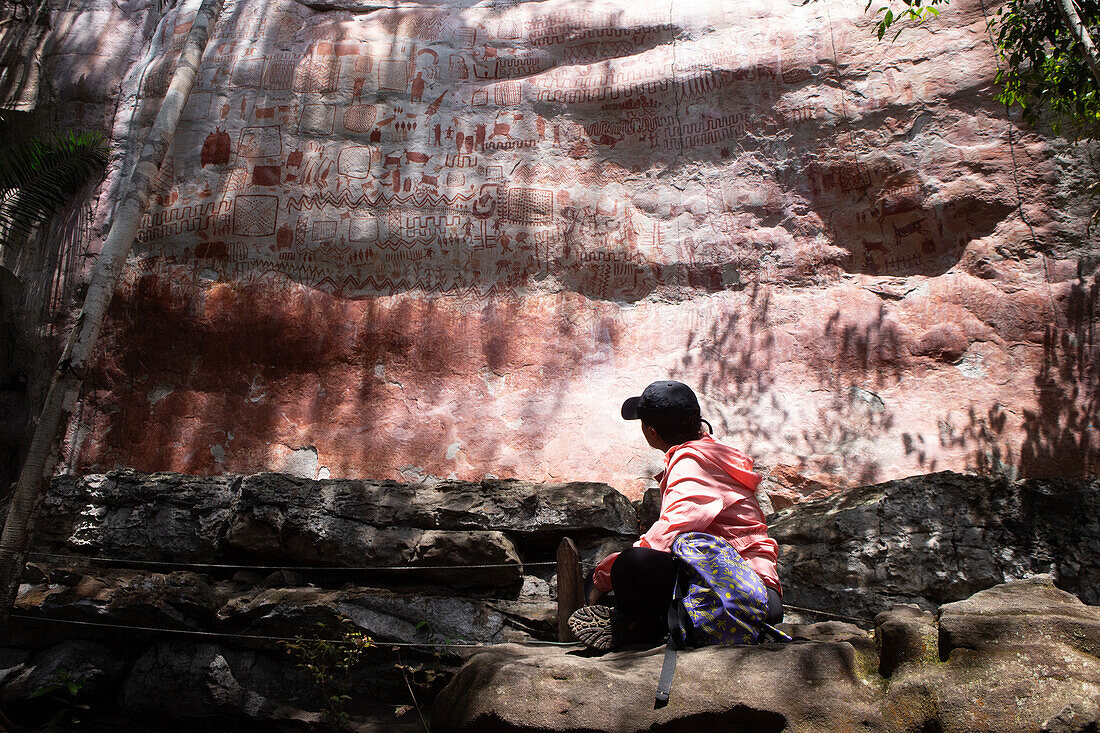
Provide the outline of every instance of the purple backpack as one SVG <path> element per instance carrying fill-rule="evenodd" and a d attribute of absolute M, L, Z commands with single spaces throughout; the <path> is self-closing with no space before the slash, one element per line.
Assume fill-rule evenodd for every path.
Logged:
<path fill-rule="evenodd" d="M 680 561 L 674 593 L 668 615 L 670 634 L 654 707 L 662 707 L 668 702 L 678 648 L 734 644 L 755 644 L 770 638 L 779 641 L 792 641 L 790 637 L 767 623 L 767 593 L 760 577 L 725 539 L 699 532 L 681 534 L 673 543 L 672 552 Z"/>

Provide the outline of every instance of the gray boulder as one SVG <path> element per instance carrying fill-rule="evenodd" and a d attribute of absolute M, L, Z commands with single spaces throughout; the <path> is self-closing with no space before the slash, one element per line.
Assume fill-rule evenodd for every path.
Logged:
<path fill-rule="evenodd" d="M 112 694 L 119 682 L 125 666 L 125 657 L 109 646 L 88 640 L 68 640 L 43 649 L 27 661 L 4 682 L 2 698 L 6 706 L 34 704 L 34 700 L 49 694 L 47 690 L 57 687 L 62 698 L 74 702 L 87 702 Z"/>
<path fill-rule="evenodd" d="M 196 630 L 208 627 L 222 602 L 206 577 L 187 572 L 145 574 L 138 571 L 117 570 L 90 574 L 71 572 L 76 576 L 70 584 L 48 582 L 22 587 L 14 611 L 31 619 L 54 618 L 81 622 L 104 623 L 157 628 Z M 34 644 L 33 636 L 25 641 Z"/>
<path fill-rule="evenodd" d="M 210 718 L 316 722 L 318 714 L 306 712 L 295 704 L 308 696 L 298 675 L 288 674 L 287 666 L 278 660 L 256 652 L 226 649 L 212 644 L 197 644 L 186 642 L 162 642 L 152 646 L 136 659 L 121 688 L 120 703 L 122 708 L 133 715 L 163 716 L 167 714 L 176 719 L 199 719 Z"/>
<path fill-rule="evenodd" d="M 896 604 L 914 604 L 927 610 L 1006 581 L 1041 573 L 1052 573 L 1058 585 L 1092 604 L 1100 603 L 1100 481 L 1082 482 L 1029 480 L 1020 482 L 943 472 L 862 487 L 785 510 L 769 518 L 770 534 L 780 544 L 780 571 L 787 604 L 869 619 Z"/>
<path fill-rule="evenodd" d="M 129 470 L 119 470 L 106 474 L 55 477 L 44 499 L 34 538 L 35 550 L 47 552 L 82 553 L 141 560 L 211 562 L 220 557 L 223 537 L 228 526 L 239 491 L 240 477 L 230 476 L 205 477 L 171 473 L 145 473 Z"/>
<path fill-rule="evenodd" d="M 337 520 L 380 527 L 404 527 L 428 530 L 463 531 L 498 531 L 527 538 L 542 536 L 558 539 L 564 533 L 629 536 L 637 533 L 637 516 L 626 497 L 605 484 L 586 482 L 542 484 L 516 480 L 487 480 L 480 482 L 444 480 L 416 484 L 361 480 L 309 480 L 283 474 L 265 473 L 242 478 L 239 505 L 230 530 L 230 542 L 240 544 L 238 537 L 251 534 L 273 538 L 289 528 L 313 528 L 309 533 L 316 533 L 318 525 Z"/>
<path fill-rule="evenodd" d="M 669 706 L 654 710 L 653 697 L 663 655 L 661 649 L 617 652 L 596 658 L 573 649 L 511 644 L 494 647 L 472 656 L 435 700 L 432 731 L 453 733 L 583 731 L 619 732 L 708 730 L 787 733 L 895 733 L 925 731 L 949 733 L 1089 733 L 1100 723 L 1100 608 L 1085 605 L 1045 577 L 1003 584 L 942 608 L 938 620 L 910 606 L 880 615 L 874 642 L 859 628 L 835 622 L 787 628 L 807 640 L 788 644 L 704 648 L 680 652 Z"/>
<path fill-rule="evenodd" d="M 509 636 L 509 625 L 505 616 L 493 608 L 490 601 L 394 592 L 389 590 L 360 588 L 343 591 L 327 591 L 310 588 L 264 590 L 252 595 L 239 596 L 229 601 L 218 612 L 219 630 L 227 632 L 291 637 L 314 629 L 319 622 L 333 629 L 345 618 L 357 628 L 376 642 L 430 643 L 434 642 L 463 643 L 499 643 Z"/>
<path fill-rule="evenodd" d="M 609 486 L 595 483 L 541 484 L 512 480 L 475 482 L 437 481 L 415 486 L 388 481 L 309 480 L 283 474 L 211 477 L 118 470 L 105 475 L 55 478 L 47 497 L 40 530 L 36 535 L 35 558 L 49 560 L 49 553 L 100 556 L 147 561 L 181 562 L 262 563 L 340 568 L 401 566 L 404 577 L 456 587 L 519 585 L 523 573 L 520 551 L 548 558 L 563 535 L 570 534 L 590 551 L 609 538 L 621 541 L 637 534 L 637 517 L 629 501 Z M 403 569 L 407 566 L 427 568 L 412 574 Z"/>

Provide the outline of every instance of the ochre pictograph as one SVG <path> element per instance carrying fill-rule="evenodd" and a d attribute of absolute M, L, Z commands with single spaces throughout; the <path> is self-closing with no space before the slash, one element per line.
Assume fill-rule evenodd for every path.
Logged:
<path fill-rule="evenodd" d="M 233 234 L 246 237 L 261 237 L 275 234 L 279 198 L 275 196 L 239 194 L 233 200 Z"/>

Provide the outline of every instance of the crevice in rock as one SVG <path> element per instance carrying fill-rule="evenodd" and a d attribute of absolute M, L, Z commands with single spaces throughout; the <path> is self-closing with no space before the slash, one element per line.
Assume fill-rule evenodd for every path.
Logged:
<path fill-rule="evenodd" d="M 698 731 L 722 731 L 726 733 L 782 733 L 787 727 L 787 720 L 783 715 L 772 711 L 757 709 L 744 705 L 737 705 L 731 709 L 724 711 L 699 713 L 675 719 L 667 723 L 657 724 L 648 729 L 652 733 L 698 733 Z"/>

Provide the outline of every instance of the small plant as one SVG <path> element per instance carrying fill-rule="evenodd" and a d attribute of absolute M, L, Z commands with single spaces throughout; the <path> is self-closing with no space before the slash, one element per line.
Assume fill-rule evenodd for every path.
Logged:
<path fill-rule="evenodd" d="M 317 630 L 313 637 L 298 636 L 292 641 L 280 641 L 288 653 L 295 659 L 297 668 L 307 674 L 317 687 L 326 708 L 322 713 L 322 723 L 331 730 L 346 730 L 349 726 L 349 717 L 345 708 L 352 697 L 341 691 L 347 688 L 350 671 L 359 663 L 366 650 L 375 646 L 372 640 L 361 631 L 350 619 L 341 618 L 337 627 L 331 629 L 322 622 L 317 622 Z"/>
<path fill-rule="evenodd" d="M 57 705 L 58 709 L 46 723 L 42 730 L 51 731 L 59 724 L 63 723 L 66 727 L 80 725 L 79 716 L 90 708 L 87 704 L 77 703 L 84 685 L 83 680 L 72 675 L 67 669 L 58 667 L 43 686 L 35 690 L 28 695 L 27 699 L 34 699 L 48 696 L 48 700 Z"/>
<path fill-rule="evenodd" d="M 398 706 L 395 710 L 395 715 L 399 718 L 414 707 L 426 732 L 430 730 L 426 718 L 417 698 L 414 688 L 419 689 L 423 692 L 429 690 L 435 681 L 442 676 L 439 671 L 421 664 L 406 664 L 402 662 L 399 649 L 394 648 L 397 658 L 394 668 L 401 673 L 413 703 L 413 706 Z"/>

